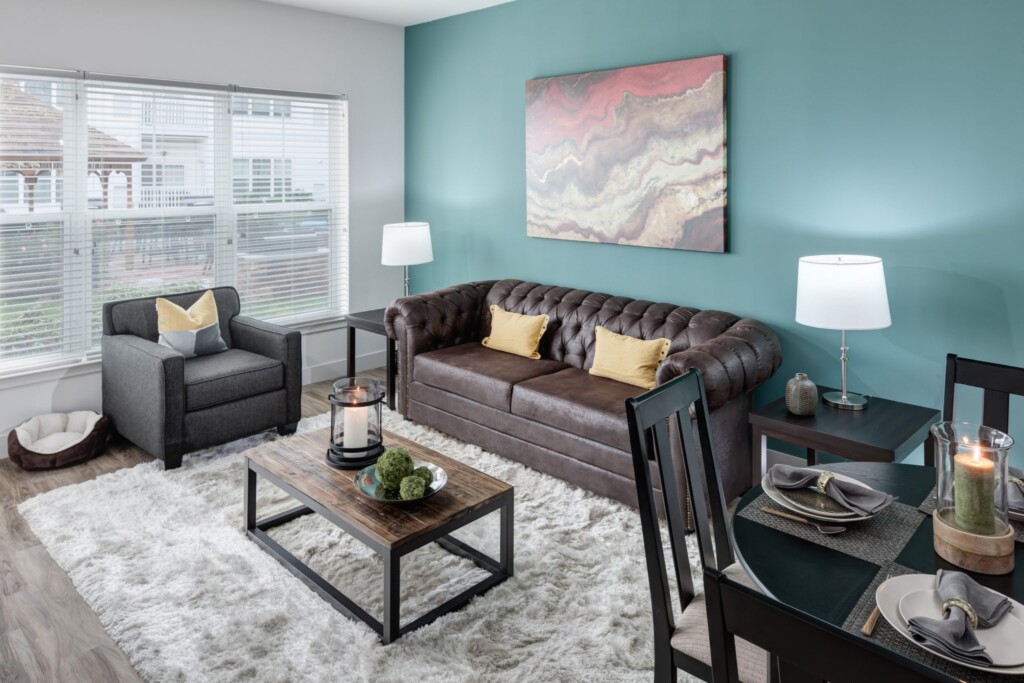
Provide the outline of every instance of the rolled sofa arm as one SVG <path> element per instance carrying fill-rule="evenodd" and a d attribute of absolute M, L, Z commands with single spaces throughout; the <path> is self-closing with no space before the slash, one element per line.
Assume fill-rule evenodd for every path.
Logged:
<path fill-rule="evenodd" d="M 237 315 L 229 321 L 232 343 L 237 348 L 280 361 L 284 366 L 284 387 L 286 391 L 286 413 L 284 417 L 284 424 L 296 423 L 301 419 L 302 365 L 301 333 L 297 330 L 255 319 L 247 316 Z"/>
<path fill-rule="evenodd" d="M 656 382 L 661 385 L 693 368 L 699 368 L 703 374 L 710 409 L 715 409 L 752 390 L 770 378 L 782 363 L 781 345 L 775 332 L 762 322 L 748 317 L 735 322 L 718 335 L 683 351 L 669 355 L 658 369 Z"/>
<path fill-rule="evenodd" d="M 385 326 L 388 336 L 397 342 L 398 358 L 398 408 L 403 415 L 408 414 L 408 396 L 407 387 L 412 380 L 413 358 L 418 354 L 481 339 L 480 321 L 485 297 L 496 281 L 481 281 L 457 285 L 436 291 L 399 298 L 392 302 L 385 311 Z"/>
<path fill-rule="evenodd" d="M 104 335 L 101 340 L 102 356 L 102 389 L 103 413 L 111 419 L 115 430 L 146 451 L 171 466 L 179 465 L 184 447 L 184 356 L 172 349 L 133 335 Z"/>

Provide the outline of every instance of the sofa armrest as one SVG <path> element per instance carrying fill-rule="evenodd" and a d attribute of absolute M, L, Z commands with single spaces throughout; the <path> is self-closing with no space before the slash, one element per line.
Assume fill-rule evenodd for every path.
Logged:
<path fill-rule="evenodd" d="M 229 324 L 233 347 L 280 361 L 284 366 L 284 380 L 287 397 L 286 402 L 286 412 L 282 425 L 297 422 L 301 419 L 302 365 L 301 333 L 297 330 L 239 315 L 232 318 Z"/>
<path fill-rule="evenodd" d="M 695 368 L 699 368 L 703 375 L 710 409 L 715 409 L 744 394 L 752 391 L 772 376 L 782 363 L 782 353 L 778 337 L 767 325 L 754 319 L 746 318 L 737 321 L 717 336 L 667 357 L 657 371 L 657 381 L 660 385 Z"/>
<path fill-rule="evenodd" d="M 413 358 L 418 354 L 481 339 L 481 316 L 485 297 L 496 281 L 483 281 L 458 285 L 431 292 L 399 298 L 392 302 L 385 311 L 385 325 L 388 336 L 397 342 L 398 358 L 398 373 L 399 409 L 402 414 L 407 414 L 408 396 L 406 388 L 412 379 Z"/>
<path fill-rule="evenodd" d="M 103 411 L 111 420 L 115 429 L 129 440 L 173 467 L 180 462 L 184 446 L 184 356 L 172 349 L 133 335 L 104 335 L 101 340 L 102 356 L 102 387 Z"/>

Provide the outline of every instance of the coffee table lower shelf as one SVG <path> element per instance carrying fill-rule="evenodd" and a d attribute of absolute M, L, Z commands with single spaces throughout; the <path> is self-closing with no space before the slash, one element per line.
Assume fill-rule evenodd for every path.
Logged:
<path fill-rule="evenodd" d="M 514 498 L 512 490 L 488 504 L 457 517 L 436 530 L 422 535 L 396 548 L 390 547 L 368 536 L 342 516 L 286 483 L 259 465 L 247 459 L 245 491 L 245 529 L 247 535 L 341 613 L 367 624 L 378 634 L 385 645 L 457 609 L 513 575 L 513 536 Z M 357 539 L 382 557 L 384 567 L 383 578 L 383 622 L 374 617 L 269 536 L 268 530 L 315 512 Z M 400 622 L 400 569 L 402 557 L 433 542 L 449 552 L 473 561 L 477 566 L 489 572 L 489 576 L 404 626 Z M 449 535 L 454 531 L 495 511 L 500 511 L 500 554 L 498 560 Z M 298 500 L 302 505 L 260 520 L 256 518 L 256 477 L 262 477 Z"/>

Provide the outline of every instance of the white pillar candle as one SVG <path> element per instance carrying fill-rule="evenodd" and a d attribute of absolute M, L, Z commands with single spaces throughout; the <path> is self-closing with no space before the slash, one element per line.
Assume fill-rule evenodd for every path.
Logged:
<path fill-rule="evenodd" d="M 343 447 L 347 449 L 350 448 L 366 448 L 368 440 L 368 408 L 347 406 L 344 410 L 343 437 Z"/>

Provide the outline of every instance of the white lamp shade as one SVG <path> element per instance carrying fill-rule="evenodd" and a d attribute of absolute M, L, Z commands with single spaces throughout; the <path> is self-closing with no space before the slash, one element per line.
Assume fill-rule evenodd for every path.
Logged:
<path fill-rule="evenodd" d="M 812 327 L 837 330 L 871 330 L 889 327 L 891 323 L 882 259 L 877 257 L 852 255 L 821 255 L 802 257 L 799 261 L 796 314 L 796 322 Z"/>
<path fill-rule="evenodd" d="M 429 224 L 425 222 L 408 222 L 402 223 L 387 224 L 383 226 L 382 254 L 381 261 L 382 265 L 397 266 L 406 266 L 431 262 L 433 258 Z"/>

